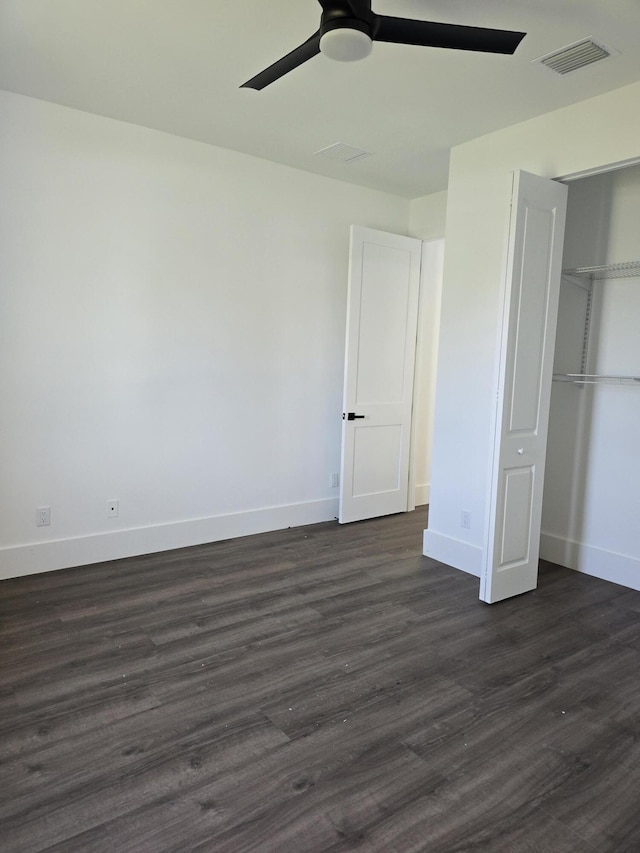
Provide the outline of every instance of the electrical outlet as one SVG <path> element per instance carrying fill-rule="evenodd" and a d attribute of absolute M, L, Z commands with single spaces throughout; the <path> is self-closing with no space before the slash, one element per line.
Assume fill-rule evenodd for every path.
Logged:
<path fill-rule="evenodd" d="M 339 472 L 335 472 L 330 475 L 330 487 L 335 488 L 339 486 Z"/>
<path fill-rule="evenodd" d="M 37 526 L 50 526 L 50 506 L 42 507 L 37 509 L 36 522 Z"/>
<path fill-rule="evenodd" d="M 461 527 L 465 529 L 471 529 L 471 512 L 462 510 L 461 515 Z"/>
<path fill-rule="evenodd" d="M 119 501 L 117 500 L 107 501 L 107 517 L 118 517 L 119 513 Z"/>

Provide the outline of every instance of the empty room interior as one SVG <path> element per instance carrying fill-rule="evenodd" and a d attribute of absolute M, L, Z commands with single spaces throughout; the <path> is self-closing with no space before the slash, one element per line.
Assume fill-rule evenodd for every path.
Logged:
<path fill-rule="evenodd" d="M 205 853 L 362 851 L 366 853 L 637 853 L 640 849 L 640 334 L 640 9 L 625 1 L 387 0 L 155 1 L 0 0 L 0 847 L 4 853 Z"/>

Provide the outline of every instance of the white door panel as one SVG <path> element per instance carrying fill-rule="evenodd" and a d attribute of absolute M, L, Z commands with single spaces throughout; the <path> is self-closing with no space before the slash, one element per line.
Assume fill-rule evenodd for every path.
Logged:
<path fill-rule="evenodd" d="M 529 556 L 529 533 L 531 525 L 531 499 L 534 489 L 535 468 L 531 467 L 510 469 L 504 472 L 504 496 L 503 511 L 500 520 L 500 531 L 499 535 L 500 549 L 500 565 L 503 566 L 517 562 L 527 561 Z"/>
<path fill-rule="evenodd" d="M 402 454 L 402 424 L 386 424 L 369 427 L 354 426 L 354 459 L 353 496 L 358 497 L 375 493 L 397 491 L 400 487 L 400 477 L 399 460 Z M 369 464 L 372 459 L 376 464 Z"/>
<path fill-rule="evenodd" d="M 351 239 L 345 368 L 344 404 L 339 521 L 343 523 L 407 510 L 408 497 L 410 447 L 421 247 L 420 240 L 354 226 L 351 230 Z"/>
<path fill-rule="evenodd" d="M 542 498 L 552 372 L 566 206 L 567 189 L 564 185 L 519 171 L 514 178 L 509 245 L 504 297 L 504 307 L 489 508 L 489 515 L 480 598 L 490 603 L 536 588 L 537 580 Z"/>
<path fill-rule="evenodd" d="M 408 307 L 410 294 L 408 288 L 403 286 L 409 279 L 411 268 L 411 255 L 407 252 L 365 241 L 362 247 L 362 275 L 365 281 L 361 283 L 359 329 L 355 383 L 355 406 L 385 402 L 386 404 L 403 402 Z"/>

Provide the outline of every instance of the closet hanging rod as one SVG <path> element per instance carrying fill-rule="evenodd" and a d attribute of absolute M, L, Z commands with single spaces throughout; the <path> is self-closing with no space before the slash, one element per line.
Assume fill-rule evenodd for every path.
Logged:
<path fill-rule="evenodd" d="M 563 275 L 589 278 L 593 280 L 599 280 L 615 278 L 622 278 L 640 276 L 640 260 L 634 260 L 625 262 L 602 265 L 581 267 L 563 270 Z"/>
<path fill-rule="evenodd" d="M 592 384 L 634 385 L 640 388 L 640 376 L 620 375 L 589 374 L 577 373 L 569 373 L 565 374 L 557 373 L 553 375 L 553 381 L 566 382 L 582 385 Z"/>

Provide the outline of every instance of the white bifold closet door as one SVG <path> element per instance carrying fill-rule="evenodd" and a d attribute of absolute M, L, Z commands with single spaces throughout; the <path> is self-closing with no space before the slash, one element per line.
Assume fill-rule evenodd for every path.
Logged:
<path fill-rule="evenodd" d="M 560 183 L 523 172 L 514 175 L 499 357 L 499 375 L 494 432 L 488 519 L 484 548 L 484 562 L 480 588 L 480 600 L 491 603 L 534 589 L 537 583 L 544 473 L 552 375 L 567 197 L 567 187 Z"/>

